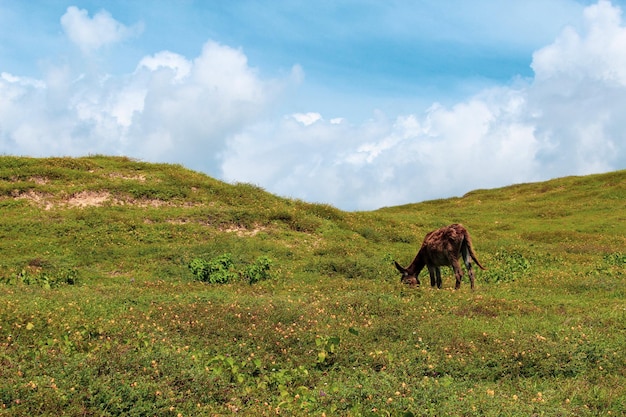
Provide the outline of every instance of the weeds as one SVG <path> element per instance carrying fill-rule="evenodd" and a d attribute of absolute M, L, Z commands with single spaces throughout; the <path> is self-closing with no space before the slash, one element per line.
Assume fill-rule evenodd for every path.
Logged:
<path fill-rule="evenodd" d="M 244 278 L 251 284 L 270 279 L 272 276 L 270 270 L 273 262 L 269 257 L 265 256 L 261 256 L 251 265 L 247 266 L 243 274 Z"/>
<path fill-rule="evenodd" d="M 317 366 L 324 368 L 330 366 L 334 363 L 336 353 L 339 347 L 340 341 L 340 337 L 336 336 L 332 336 L 328 337 L 317 337 L 315 341 L 318 348 L 317 361 Z"/>
<path fill-rule="evenodd" d="M 231 253 L 227 253 L 206 261 L 200 258 L 196 258 L 191 261 L 188 266 L 195 278 L 200 281 L 212 284 L 222 284 L 231 282 L 241 277 L 250 284 L 254 284 L 258 282 L 270 279 L 272 275 L 270 271 L 273 262 L 268 256 L 261 256 L 252 264 L 247 266 L 242 273 L 238 273 L 235 269 Z"/>
<path fill-rule="evenodd" d="M 212 284 L 222 284 L 230 282 L 238 277 L 237 273 L 233 269 L 234 263 L 233 263 L 231 254 L 224 254 L 207 261 L 199 258 L 194 259 L 189 263 L 189 267 L 193 275 L 200 281 Z"/>
<path fill-rule="evenodd" d="M 51 272 L 40 272 L 42 271 L 31 272 L 27 269 L 23 269 L 15 275 L 0 279 L 0 283 L 11 285 L 19 284 L 26 285 L 34 285 L 49 289 L 64 285 L 78 285 L 80 281 L 78 269 L 70 268 L 60 270 Z"/>
<path fill-rule="evenodd" d="M 619 252 L 614 252 L 616 253 L 612 253 L 604 255 L 603 259 L 605 263 L 611 266 L 616 266 L 624 268 L 626 268 L 626 254 Z"/>

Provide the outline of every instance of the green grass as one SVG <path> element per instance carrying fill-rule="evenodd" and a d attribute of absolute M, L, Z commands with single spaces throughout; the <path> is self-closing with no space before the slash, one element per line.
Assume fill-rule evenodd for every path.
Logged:
<path fill-rule="evenodd" d="M 0 410 L 2 416 L 127 416 L 264 415 L 431 416 L 625 415 L 626 405 L 626 171 L 471 192 L 462 197 L 355 213 L 278 197 L 250 184 L 227 184 L 175 165 L 149 164 L 125 158 L 104 157 L 36 159 L 0 156 Z M 476 291 L 470 291 L 467 279 L 456 292 L 451 270 L 444 269 L 443 290 L 403 287 L 391 260 L 408 265 L 427 231 L 454 222 L 462 222 L 471 233 L 478 257 L 489 270 L 478 271 Z M 209 264 L 228 255 L 228 283 L 203 283 L 189 266 Z"/>

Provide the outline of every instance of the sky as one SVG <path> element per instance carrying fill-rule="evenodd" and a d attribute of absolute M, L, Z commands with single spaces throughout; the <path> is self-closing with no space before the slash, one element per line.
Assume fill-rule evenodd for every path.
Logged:
<path fill-rule="evenodd" d="M 345 210 L 364 210 L 462 195 L 468 191 L 567 176 L 626 169 L 626 0 L 445 0 L 255 0 L 155 0 L 148 2 L 77 0 L 0 0 L 0 155 L 44 156 L 124 155 L 148 162 L 176 163 L 231 183 L 248 182 L 277 195 L 333 205 Z"/>

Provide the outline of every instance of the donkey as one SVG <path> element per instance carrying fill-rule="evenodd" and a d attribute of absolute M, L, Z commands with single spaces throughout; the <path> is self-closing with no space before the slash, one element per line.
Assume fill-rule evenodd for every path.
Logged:
<path fill-rule="evenodd" d="M 468 231 L 461 224 L 453 224 L 433 231 L 427 234 L 419 251 L 411 264 L 405 269 L 394 260 L 396 268 L 402 273 L 401 282 L 411 285 L 421 285 L 418 276 L 422 269 L 426 266 L 429 271 L 431 286 L 441 288 L 442 284 L 440 266 L 451 266 L 454 271 L 456 280 L 455 289 L 459 289 L 463 274 L 459 262 L 459 257 L 461 256 L 468 271 L 472 291 L 474 287 L 474 274 L 471 262 L 472 258 L 481 269 L 485 270 L 476 257 Z"/>

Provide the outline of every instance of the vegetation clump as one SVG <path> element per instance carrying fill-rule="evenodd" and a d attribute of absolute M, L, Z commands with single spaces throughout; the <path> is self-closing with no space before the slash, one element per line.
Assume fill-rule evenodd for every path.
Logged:
<path fill-rule="evenodd" d="M 196 279 L 200 281 L 212 284 L 222 284 L 231 282 L 241 277 L 251 284 L 270 279 L 272 275 L 270 270 L 273 262 L 268 256 L 259 256 L 254 263 L 247 266 L 242 273 L 237 272 L 234 267 L 234 263 L 230 252 L 211 259 L 207 261 L 201 258 L 195 258 L 189 264 L 189 268 Z"/>
<path fill-rule="evenodd" d="M 200 281 L 215 284 L 220 284 L 227 283 L 239 276 L 233 270 L 233 266 L 232 255 L 228 254 L 224 254 L 207 261 L 197 258 L 190 262 L 189 267 L 193 275 Z"/>

